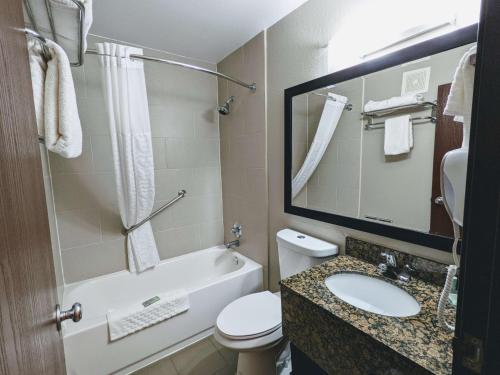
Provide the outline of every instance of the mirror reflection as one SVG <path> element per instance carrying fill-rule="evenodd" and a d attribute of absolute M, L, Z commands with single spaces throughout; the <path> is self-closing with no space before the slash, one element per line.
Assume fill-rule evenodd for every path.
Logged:
<path fill-rule="evenodd" d="M 293 97 L 292 102 L 292 205 L 309 209 L 377 222 L 393 226 L 452 237 L 453 229 L 445 205 L 457 212 L 463 212 L 463 201 L 457 199 L 465 188 L 465 177 L 456 179 L 460 186 L 453 186 L 455 195 L 444 203 L 441 194 L 441 161 L 447 152 L 468 145 L 468 131 L 463 131 L 465 121 L 467 130 L 471 122 L 466 108 L 450 108 L 444 113 L 457 66 L 475 44 L 470 44 Z M 474 64 L 472 60 L 465 62 L 473 77 Z M 454 96 L 465 94 L 455 87 Z M 466 118 L 454 115 L 466 111 Z M 444 177 L 444 184 L 455 179 Z"/>

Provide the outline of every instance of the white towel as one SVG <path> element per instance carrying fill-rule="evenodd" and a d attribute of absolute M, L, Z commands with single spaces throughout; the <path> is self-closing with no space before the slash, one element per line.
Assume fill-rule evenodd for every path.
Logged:
<path fill-rule="evenodd" d="M 110 43 L 96 43 L 97 48 L 100 54 L 99 60 L 102 67 L 105 102 L 108 116 L 113 154 L 115 177 L 120 214 L 124 227 L 129 228 L 146 218 L 151 212 L 154 204 L 155 190 L 153 155 L 150 123 L 143 61 L 128 59 L 129 54 L 143 54 L 141 49 Z M 131 272 L 141 272 L 158 264 L 160 260 L 150 222 L 146 223 L 128 234 L 127 243 L 128 264 Z"/>
<path fill-rule="evenodd" d="M 50 1 L 57 41 L 63 48 L 69 56 L 70 61 L 76 61 L 78 52 L 77 50 L 78 44 L 74 42 L 79 41 L 80 33 L 78 19 L 79 10 L 72 0 L 48 0 Z M 52 39 L 50 24 L 47 14 L 44 0 L 28 0 L 34 16 L 38 31 L 47 38 Z M 87 36 L 93 20 L 92 0 L 79 0 L 84 7 L 85 15 L 83 25 L 83 45 L 85 51 L 87 46 Z"/>
<path fill-rule="evenodd" d="M 118 310 L 111 310 L 107 312 L 107 318 L 109 330 L 110 340 L 113 341 L 138 331 L 175 316 L 189 309 L 189 296 L 187 292 L 183 290 L 176 291 L 162 294 L 152 297 L 145 301 L 138 302 L 126 308 Z"/>
<path fill-rule="evenodd" d="M 298 195 L 314 172 L 322 158 L 329 144 L 338 124 L 346 103 L 347 103 L 347 98 L 338 94 L 328 93 L 329 98 L 325 102 L 324 108 L 319 122 L 317 130 L 310 148 L 300 169 L 292 181 L 292 199 Z"/>
<path fill-rule="evenodd" d="M 82 153 L 82 131 L 79 117 L 73 80 L 69 61 L 63 49 L 54 42 L 47 40 L 46 44 L 52 57 L 46 64 L 40 56 L 40 48 L 31 43 L 29 44 L 30 64 L 36 117 L 39 135 L 44 137 L 47 149 L 66 158 L 76 158 Z"/>
<path fill-rule="evenodd" d="M 44 118 L 44 107 L 45 85 L 45 80 L 47 67 L 47 63 L 43 60 L 40 43 L 32 39 L 28 39 L 28 47 L 30 68 L 32 85 L 34 102 L 35 112 L 37 122 L 38 134 L 41 137 L 45 137 Z"/>
<path fill-rule="evenodd" d="M 475 67 L 469 63 L 469 59 L 472 54 L 476 53 L 476 46 L 474 46 L 465 53 L 458 64 L 444 111 L 444 115 L 450 115 L 455 116 L 455 121 L 463 123 L 463 137 L 462 148 L 467 150 L 469 145 L 470 129 L 474 83 Z"/>
<path fill-rule="evenodd" d="M 367 112 L 376 111 L 399 106 L 415 104 L 423 102 L 424 98 L 421 94 L 411 94 L 409 95 L 393 97 L 388 99 L 380 101 L 368 101 L 364 107 L 364 111 Z"/>
<path fill-rule="evenodd" d="M 410 152 L 410 151 L 413 146 L 413 130 L 410 115 L 402 115 L 404 116 L 393 117 L 385 120 L 384 149 L 385 155 L 398 155 Z"/>

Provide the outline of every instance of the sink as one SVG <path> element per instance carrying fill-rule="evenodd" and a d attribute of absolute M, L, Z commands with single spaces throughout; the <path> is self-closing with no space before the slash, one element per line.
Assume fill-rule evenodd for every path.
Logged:
<path fill-rule="evenodd" d="M 369 312 L 392 317 L 406 317 L 418 314 L 420 310 L 420 305 L 412 296 L 402 289 L 392 284 L 376 278 L 361 274 L 353 273 L 339 273 L 328 277 L 325 281 L 327 288 L 336 296 L 342 300 L 354 306 Z"/>

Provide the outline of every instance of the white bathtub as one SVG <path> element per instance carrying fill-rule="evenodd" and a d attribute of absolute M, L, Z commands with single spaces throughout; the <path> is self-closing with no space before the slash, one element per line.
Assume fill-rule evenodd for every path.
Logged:
<path fill-rule="evenodd" d="M 75 302 L 82 303 L 83 319 L 77 323 L 67 321 L 63 323 L 63 338 L 68 375 L 127 374 L 176 351 L 198 340 L 211 334 L 218 314 L 228 303 L 241 296 L 262 290 L 263 284 L 262 266 L 236 252 L 231 252 L 220 246 L 194 252 L 178 257 L 166 260 L 152 270 L 137 275 L 124 271 L 68 285 L 64 289 L 63 308 L 68 308 Z M 187 312 L 110 343 L 106 318 L 106 314 L 109 309 L 118 309 L 126 306 L 133 302 L 144 301 L 160 293 L 181 288 L 189 291 L 190 308 Z"/>

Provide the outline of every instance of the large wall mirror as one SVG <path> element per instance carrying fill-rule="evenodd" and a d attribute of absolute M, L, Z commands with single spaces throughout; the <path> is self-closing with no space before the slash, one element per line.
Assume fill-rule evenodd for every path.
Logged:
<path fill-rule="evenodd" d="M 399 51 L 348 69 L 316 79 L 285 90 L 285 211 L 294 214 L 448 251 L 452 248 L 453 229 L 440 196 L 440 163 L 446 151 L 462 147 L 463 127 L 454 117 L 443 114 L 456 68 L 462 57 L 476 42 L 477 26 L 472 26 Z"/>

